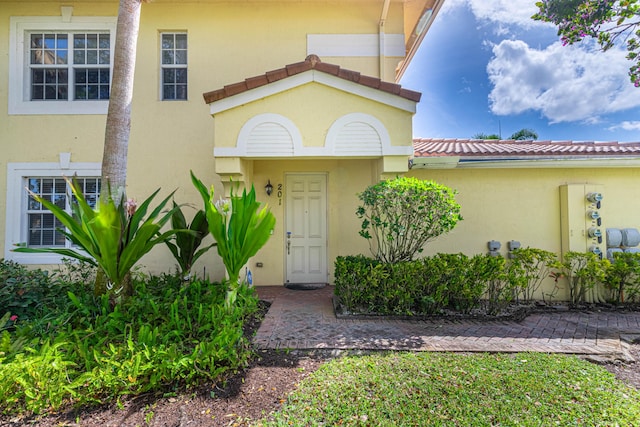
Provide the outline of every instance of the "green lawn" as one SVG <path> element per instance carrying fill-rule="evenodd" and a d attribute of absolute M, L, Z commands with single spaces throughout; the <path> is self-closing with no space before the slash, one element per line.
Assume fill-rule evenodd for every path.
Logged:
<path fill-rule="evenodd" d="M 299 388 L 290 395 L 281 411 L 275 414 L 275 420 L 263 421 L 261 425 L 328 426 L 340 425 L 357 426 L 610 426 L 637 426 L 640 422 L 640 392 L 618 381 L 605 369 L 571 356 L 538 354 L 487 354 L 467 355 L 443 353 L 381 353 L 363 356 L 349 356 L 330 361 L 300 384 Z"/>

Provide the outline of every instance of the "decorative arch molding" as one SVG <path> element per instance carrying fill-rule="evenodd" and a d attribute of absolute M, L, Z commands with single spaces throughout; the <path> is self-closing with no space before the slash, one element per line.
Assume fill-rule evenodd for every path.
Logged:
<path fill-rule="evenodd" d="M 295 124 L 289 119 L 282 115 L 270 113 L 266 113 L 255 116 L 247 121 L 242 127 L 238 136 L 236 150 L 237 155 L 249 157 L 289 157 L 294 156 L 302 149 L 302 138 L 300 132 Z"/>
<path fill-rule="evenodd" d="M 374 117 L 370 115 L 362 113 L 353 113 L 342 116 L 331 125 L 325 140 L 325 148 L 336 156 L 380 156 L 387 153 L 391 147 L 391 142 L 389 134 L 384 124 Z"/>
<path fill-rule="evenodd" d="M 324 147 L 304 147 L 301 133 L 295 123 L 286 117 L 275 113 L 266 113 L 257 115 L 246 121 L 240 130 L 235 147 L 214 147 L 214 157 L 261 158 L 320 157 L 370 157 L 393 156 L 409 156 L 413 154 L 413 145 L 401 146 L 392 146 L 390 135 L 383 123 L 373 116 L 363 113 L 351 113 L 343 116 L 334 121 L 327 133 Z"/>

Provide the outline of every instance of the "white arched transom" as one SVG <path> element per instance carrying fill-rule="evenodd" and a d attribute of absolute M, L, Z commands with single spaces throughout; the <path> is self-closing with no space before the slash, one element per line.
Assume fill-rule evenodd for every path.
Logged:
<path fill-rule="evenodd" d="M 268 113 L 258 115 L 250 119 L 244 124 L 239 133 L 237 143 L 237 148 L 241 155 L 252 157 L 288 157 L 293 156 L 299 151 L 302 146 L 302 140 L 301 135 L 298 129 L 292 121 L 281 115 Z"/>
<path fill-rule="evenodd" d="M 390 138 L 387 130 L 383 124 L 377 119 L 370 115 L 362 113 L 352 113 L 341 117 L 334 122 L 328 131 L 324 147 L 337 156 L 379 156 L 385 154 L 385 148 L 390 147 Z"/>

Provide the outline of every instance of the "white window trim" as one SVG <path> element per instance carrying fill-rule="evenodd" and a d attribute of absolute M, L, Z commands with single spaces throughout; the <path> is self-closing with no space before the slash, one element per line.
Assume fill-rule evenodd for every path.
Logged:
<path fill-rule="evenodd" d="M 106 114 L 108 109 L 108 100 L 100 100 L 92 101 L 86 100 L 78 101 L 74 100 L 60 101 L 31 101 L 26 83 L 28 82 L 27 55 L 25 48 L 25 36 L 30 31 L 109 31 L 111 40 L 112 53 L 115 45 L 116 17 L 70 17 L 70 23 L 61 16 L 53 16 L 49 17 L 10 17 L 9 69 L 9 100 L 8 111 L 9 115 L 34 115 L 53 114 L 57 115 L 70 114 Z M 113 53 L 110 68 L 113 68 Z"/>
<path fill-rule="evenodd" d="M 63 257 L 57 254 L 37 253 L 24 253 L 12 252 L 13 247 L 26 241 L 26 199 L 24 195 L 26 184 L 25 177 L 58 177 L 65 176 L 72 177 L 75 173 L 80 177 L 101 177 L 101 163 L 77 163 L 69 162 L 69 153 L 61 153 L 60 163 L 7 163 L 7 186 L 5 240 L 5 248 L 4 259 L 24 264 L 61 264 Z"/>

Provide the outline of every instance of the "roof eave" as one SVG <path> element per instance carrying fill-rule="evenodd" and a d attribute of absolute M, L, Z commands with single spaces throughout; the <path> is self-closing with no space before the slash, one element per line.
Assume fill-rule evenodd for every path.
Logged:
<path fill-rule="evenodd" d="M 520 168 L 524 169 L 557 168 L 640 168 L 640 156 L 617 157 L 575 157 L 543 157 L 511 158 L 482 157 L 478 156 L 473 157 L 453 156 L 426 156 L 413 158 L 413 169 L 451 169 L 455 168 L 462 169 L 507 169 Z"/>
<path fill-rule="evenodd" d="M 618 156 L 612 157 L 593 157 L 589 156 L 581 157 L 572 156 L 570 157 L 548 157 L 498 159 L 494 158 L 462 158 L 458 165 L 458 168 L 486 168 L 490 169 L 511 168 L 534 168 L 538 169 L 543 168 L 636 168 L 640 167 L 640 157 L 636 156 L 622 157 Z"/>
<path fill-rule="evenodd" d="M 313 69 L 311 69 L 274 82 L 241 92 L 210 103 L 210 111 L 212 115 L 261 99 L 313 82 L 327 86 L 368 99 L 415 114 L 417 101 L 413 100 L 361 84 L 357 83 Z"/>

